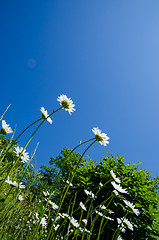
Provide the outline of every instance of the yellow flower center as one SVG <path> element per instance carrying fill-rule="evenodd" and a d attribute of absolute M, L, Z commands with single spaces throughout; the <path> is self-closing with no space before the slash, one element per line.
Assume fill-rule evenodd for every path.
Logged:
<path fill-rule="evenodd" d="M 67 101 L 63 100 L 61 103 L 62 107 L 66 109 L 69 109 L 69 105 Z"/>
<path fill-rule="evenodd" d="M 96 134 L 95 137 L 96 140 L 99 141 L 103 141 L 103 138 L 100 136 Z"/>
<path fill-rule="evenodd" d="M 7 133 L 5 129 L 3 128 L 1 128 L 1 134 L 2 134 L 6 135 Z"/>

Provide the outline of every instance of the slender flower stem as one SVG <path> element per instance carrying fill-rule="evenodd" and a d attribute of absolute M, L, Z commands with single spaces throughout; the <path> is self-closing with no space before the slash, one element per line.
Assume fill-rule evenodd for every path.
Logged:
<path fill-rule="evenodd" d="M 15 163 L 11 168 L 8 174 L 9 175 L 10 175 L 13 169 L 14 167 L 15 169 L 15 167 L 24 151 L 32 139 L 35 134 L 41 126 L 47 119 L 49 117 L 61 109 L 63 108 L 61 107 L 51 113 L 49 116 L 42 121 L 32 134 L 31 136 L 25 145 L 22 151 L 17 159 Z M 5 180 L 5 178 L 2 182 L 1 186 L 2 186 Z"/>
<path fill-rule="evenodd" d="M 79 160 L 78 164 L 77 164 L 73 175 L 72 176 L 70 183 L 72 182 L 75 174 L 76 174 L 76 171 L 79 166 L 80 163 L 82 158 L 87 151 L 97 140 L 95 139 L 86 149 L 83 153 L 80 159 Z M 69 189 L 70 185 L 70 184 L 67 186 L 67 187 L 63 197 L 59 205 L 58 211 L 57 212 L 55 218 L 55 220 L 60 210 L 64 200 Z M 52 239 L 53 234 L 52 232 L 51 238 L 49 238 L 53 227 L 53 225 L 55 221 L 54 219 L 54 222 L 53 222 L 47 237 L 47 240 L 50 239 Z"/>
<path fill-rule="evenodd" d="M 45 213 L 47 207 L 50 199 L 55 188 L 56 181 L 55 180 L 55 184 L 53 184 L 50 195 L 49 196 L 46 204 L 42 215 L 41 217 L 38 225 L 34 232 L 33 236 L 36 236 L 36 234 L 39 228 L 40 224 L 40 222 Z M 96 138 L 92 138 L 92 139 L 87 140 L 79 144 L 69 153 L 67 157 L 64 158 L 64 161 L 67 160 L 68 157 L 80 146 L 86 143 L 95 139 Z M 57 178 L 56 176 L 57 180 L 60 174 L 62 169 L 59 171 Z M 84 154 L 82 156 L 79 161 L 80 161 L 85 153 L 84 151 Z M 57 215 L 57 213 L 55 218 L 56 220 Z M 63 194 L 64 193 L 62 193 L 61 198 Z M 66 188 L 62 189 L 65 190 L 65 189 Z"/>
<path fill-rule="evenodd" d="M 99 229 L 97 240 L 101 239 L 100 238 L 101 231 L 103 222 L 104 221 L 104 217 L 102 217 Z M 112 197 L 107 205 L 108 206 L 106 207 L 107 209 L 113 199 L 115 197 Z M 106 222 L 105 226 L 107 224 L 107 220 Z"/>
<path fill-rule="evenodd" d="M 119 229 L 120 231 L 120 227 L 117 227 L 117 228 L 113 235 L 112 240 L 118 239 L 117 238 L 118 237 L 120 233 Z M 125 219 L 129 212 L 128 210 L 124 217 L 122 221 L 123 224 L 124 219 Z M 115 236 L 116 234 L 116 237 Z"/>

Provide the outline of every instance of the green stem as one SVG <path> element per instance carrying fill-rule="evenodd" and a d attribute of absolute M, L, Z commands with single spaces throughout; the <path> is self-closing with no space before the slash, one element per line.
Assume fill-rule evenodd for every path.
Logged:
<path fill-rule="evenodd" d="M 75 174 L 76 174 L 76 171 L 79 166 L 80 163 L 82 158 L 87 151 L 97 140 L 95 139 L 86 149 L 83 153 L 80 159 L 79 160 L 79 161 L 75 169 L 75 171 L 71 179 L 70 183 L 72 182 Z M 67 186 L 67 188 L 65 192 L 61 202 L 60 202 L 58 210 L 56 214 L 55 218 L 55 220 L 60 210 L 64 200 L 69 189 L 70 185 L 70 184 Z M 53 225 L 55 221 L 54 221 L 51 227 L 47 237 L 47 240 L 49 239 L 53 226 Z M 50 239 L 52 239 L 53 234 L 52 234 Z"/>

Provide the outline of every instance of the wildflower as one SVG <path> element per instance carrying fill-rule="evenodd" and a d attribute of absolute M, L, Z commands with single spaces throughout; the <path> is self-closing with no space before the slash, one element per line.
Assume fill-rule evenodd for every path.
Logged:
<path fill-rule="evenodd" d="M 95 213 L 102 217 L 104 217 L 104 215 L 100 212 L 96 210 L 95 209 Z"/>
<path fill-rule="evenodd" d="M 113 221 L 115 220 L 107 216 L 104 216 L 104 218 L 108 219 L 107 220 Z"/>
<path fill-rule="evenodd" d="M 18 198 L 19 202 L 20 201 L 24 200 L 23 196 L 21 195 L 19 195 Z"/>
<path fill-rule="evenodd" d="M 26 186 L 21 183 L 18 184 L 15 180 L 13 183 L 10 179 L 9 181 L 9 177 L 8 175 L 7 180 L 4 181 L 12 186 L 18 187 L 21 188 L 26 188 L 24 187 Z"/>
<path fill-rule="evenodd" d="M 87 219 L 82 219 L 82 221 L 86 226 L 88 221 Z"/>
<path fill-rule="evenodd" d="M 43 217 L 40 222 L 40 223 L 42 226 L 42 227 L 46 228 L 47 224 L 46 218 L 44 217 Z"/>
<path fill-rule="evenodd" d="M 61 213 L 63 214 L 59 213 L 57 214 L 62 218 L 66 218 L 70 219 L 70 216 L 66 213 Z"/>
<path fill-rule="evenodd" d="M 106 210 L 106 209 L 105 205 L 100 205 L 99 208 L 103 209 L 101 210 Z"/>
<path fill-rule="evenodd" d="M 50 195 L 51 194 L 47 191 L 48 192 L 43 191 L 43 194 L 45 197 Z"/>
<path fill-rule="evenodd" d="M 92 130 L 95 135 L 95 139 L 98 141 L 99 141 L 100 144 L 105 146 L 110 143 L 109 142 L 108 140 L 109 138 L 105 133 L 101 133 L 101 130 L 98 128 L 93 128 Z"/>
<path fill-rule="evenodd" d="M 85 232 L 89 234 L 91 234 L 91 232 L 85 228 Z"/>
<path fill-rule="evenodd" d="M 2 127 L 0 133 L 2 134 L 6 134 L 4 135 L 8 134 L 13 133 L 13 129 L 12 131 L 11 127 L 9 127 L 9 123 L 8 125 L 5 120 L 2 120 Z"/>
<path fill-rule="evenodd" d="M 135 209 L 135 205 L 133 205 L 130 201 L 124 200 L 123 200 L 127 207 L 129 208 L 138 216 L 140 213 L 138 209 Z"/>
<path fill-rule="evenodd" d="M 102 189 L 103 185 L 100 181 L 99 185 Z"/>
<path fill-rule="evenodd" d="M 117 190 L 113 190 L 112 192 L 114 196 L 118 196 L 119 194 Z"/>
<path fill-rule="evenodd" d="M 127 191 L 120 186 L 120 183 L 119 185 L 117 184 L 113 181 L 111 183 L 115 189 L 119 192 L 124 193 L 129 193 Z"/>
<path fill-rule="evenodd" d="M 80 204 L 79 204 L 81 208 L 85 211 L 87 211 L 86 207 L 85 206 L 81 201 Z"/>
<path fill-rule="evenodd" d="M 76 219 L 75 220 L 73 216 L 72 218 L 71 216 L 70 221 L 74 227 L 79 228 L 80 226 L 77 220 Z"/>
<path fill-rule="evenodd" d="M 96 197 L 92 192 L 85 189 L 84 192 L 85 192 L 87 196 L 89 196 L 93 199 L 97 198 Z"/>
<path fill-rule="evenodd" d="M 68 111 L 71 116 L 71 114 L 74 110 L 75 112 L 75 107 L 74 109 L 75 104 L 73 104 L 73 102 L 70 97 L 69 99 L 66 95 L 63 94 L 61 95 L 57 98 L 57 101 L 59 101 L 61 106 L 63 107 L 61 108 L 63 108 L 67 111 Z"/>
<path fill-rule="evenodd" d="M 23 152 L 23 147 L 16 146 L 18 147 L 15 147 L 14 153 L 15 152 L 17 157 L 19 157 L 19 155 L 22 163 L 27 163 L 29 161 L 29 157 L 28 152 L 27 153 L 25 148 Z M 23 154 L 20 156 L 21 152 Z"/>
<path fill-rule="evenodd" d="M 58 205 L 57 205 L 53 202 L 49 200 L 49 202 L 52 206 L 53 209 L 56 210 L 58 209 Z"/>
<path fill-rule="evenodd" d="M 118 226 L 121 231 L 121 232 L 125 232 L 126 231 L 125 227 L 123 223 L 123 218 L 119 219 L 121 218 L 117 218 Z"/>
<path fill-rule="evenodd" d="M 123 240 L 123 238 L 119 235 L 117 239 L 118 240 Z"/>
<path fill-rule="evenodd" d="M 117 178 L 112 169 L 110 172 L 110 173 L 112 177 L 115 181 L 115 182 L 120 183 L 121 183 L 120 179 Z"/>
<path fill-rule="evenodd" d="M 44 109 L 44 107 L 41 107 L 40 111 L 42 112 L 42 118 L 47 120 L 50 124 L 52 124 L 52 120 L 49 116 L 48 118 L 49 115 L 47 111 L 47 110 Z"/>
<path fill-rule="evenodd" d="M 124 218 L 123 222 L 129 229 L 133 231 L 133 226 L 130 222 L 129 220 L 125 219 Z"/>
<path fill-rule="evenodd" d="M 73 187 L 73 184 L 71 183 L 67 180 L 66 183 L 72 187 Z"/>

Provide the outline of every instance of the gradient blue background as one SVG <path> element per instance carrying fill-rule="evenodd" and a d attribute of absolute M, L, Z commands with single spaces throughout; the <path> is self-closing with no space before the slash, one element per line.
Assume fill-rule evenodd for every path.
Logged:
<path fill-rule="evenodd" d="M 0 77 L 1 81 L 0 106 L 1 114 L 10 103 L 12 104 L 4 118 L 13 128 L 17 124 L 16 136 L 30 123 L 41 116 L 40 109 L 42 105 L 50 112 L 58 108 L 59 104 L 56 99 L 61 94 L 65 94 L 73 99 L 76 106 L 76 112 L 71 116 L 63 110 L 54 115 L 52 126 L 47 122 L 43 125 L 27 148 L 31 155 L 38 141 L 40 143 L 36 154 L 37 168 L 42 164 L 48 164 L 50 157 L 60 154 L 60 150 L 65 146 L 72 148 L 80 142 L 93 137 L 92 128 L 97 126 L 110 136 L 110 143 L 106 148 L 97 143 L 88 151 L 88 155 L 98 162 L 109 150 L 112 155 L 125 155 L 125 163 L 134 162 L 132 163 L 142 162 L 141 167 L 149 169 L 153 176 L 159 175 L 159 69 L 159 0 L 139 0 L 112 0 L 66 0 L 29 0 L 25 1 L 19 0 L 6 0 L 0 3 Z M 20 145 L 24 146 L 33 129 L 20 139 Z M 84 149 L 78 149 L 81 154 Z"/>

